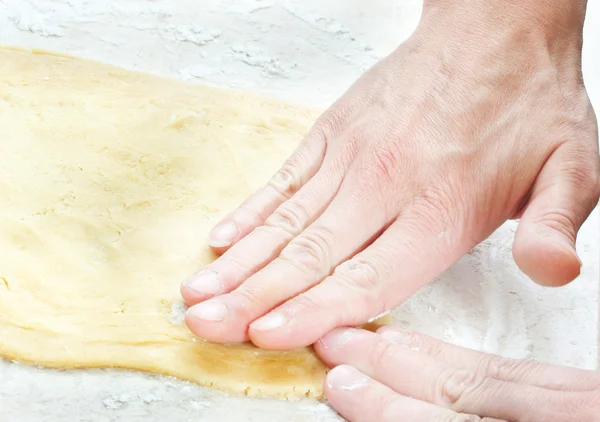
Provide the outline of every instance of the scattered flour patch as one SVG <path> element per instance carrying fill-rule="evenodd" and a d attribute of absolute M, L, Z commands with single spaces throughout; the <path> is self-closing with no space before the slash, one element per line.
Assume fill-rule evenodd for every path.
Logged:
<path fill-rule="evenodd" d="M 207 29 L 199 26 L 191 25 L 168 25 L 160 28 L 158 28 L 163 38 L 173 41 L 180 42 L 189 42 L 201 46 L 203 46 L 214 41 L 221 36 L 221 31 L 217 29 Z"/>
<path fill-rule="evenodd" d="M 162 401 L 163 400 L 159 397 L 153 394 L 149 393 L 140 398 L 145 402 L 143 403 L 150 404 L 158 401 Z"/>
<path fill-rule="evenodd" d="M 31 12 L 20 11 L 20 13 L 16 13 L 10 16 L 9 15 L 9 20 L 13 22 L 16 28 L 21 31 L 27 31 L 45 37 L 60 37 L 63 33 L 62 29 L 56 25 L 50 24 L 47 21 L 42 15 Z"/>
<path fill-rule="evenodd" d="M 269 56 L 262 52 L 259 48 L 252 46 L 244 46 L 236 45 L 231 48 L 234 57 L 249 66 L 260 68 L 264 77 L 273 78 L 289 78 L 290 69 L 275 58 Z"/>
<path fill-rule="evenodd" d="M 171 311 L 168 317 L 169 324 L 177 325 L 182 325 L 184 321 L 187 307 L 183 302 L 177 302 L 172 305 Z"/>
<path fill-rule="evenodd" d="M 126 405 L 130 400 L 129 396 L 125 394 L 122 394 L 118 396 L 112 396 L 108 398 L 103 401 L 103 405 L 108 409 L 110 410 L 114 410 L 119 409 Z"/>

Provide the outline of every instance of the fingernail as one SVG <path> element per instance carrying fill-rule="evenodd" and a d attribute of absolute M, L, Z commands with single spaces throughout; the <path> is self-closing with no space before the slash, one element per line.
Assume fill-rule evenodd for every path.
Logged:
<path fill-rule="evenodd" d="M 221 302 L 217 300 L 211 300 L 206 302 L 196 305 L 192 307 L 188 310 L 188 314 L 196 318 L 208 321 L 222 321 L 227 316 L 228 312 L 227 307 Z"/>
<path fill-rule="evenodd" d="M 190 277 L 184 281 L 184 285 L 188 288 L 197 292 L 203 295 L 214 295 L 221 292 L 223 285 L 219 282 L 217 273 L 213 271 L 209 270 L 203 270 L 198 273 Z"/>
<path fill-rule="evenodd" d="M 327 377 L 327 383 L 330 388 L 349 391 L 355 390 L 367 384 L 369 378 L 351 366 L 341 365 L 330 371 Z"/>
<path fill-rule="evenodd" d="M 209 245 L 213 247 L 225 247 L 231 245 L 231 244 L 239 234 L 239 231 L 235 223 L 231 222 L 227 222 L 221 224 L 217 226 L 210 232 L 209 237 Z"/>
<path fill-rule="evenodd" d="M 282 327 L 284 325 L 287 323 L 287 317 L 283 314 L 279 312 L 273 312 L 256 321 L 251 324 L 251 329 L 258 331 L 267 331 Z"/>
<path fill-rule="evenodd" d="M 329 349 L 334 349 L 339 348 L 347 344 L 350 339 L 355 335 L 358 330 L 353 328 L 347 328 L 349 329 L 338 330 L 330 333 L 323 337 L 320 341 L 324 348 Z"/>
<path fill-rule="evenodd" d="M 383 338 L 392 343 L 399 345 L 408 345 L 411 340 L 411 334 L 407 331 L 395 329 L 383 329 L 378 331 L 378 332 Z"/>

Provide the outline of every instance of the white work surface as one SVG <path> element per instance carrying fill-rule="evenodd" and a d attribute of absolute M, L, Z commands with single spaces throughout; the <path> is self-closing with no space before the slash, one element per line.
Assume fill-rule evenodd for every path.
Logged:
<path fill-rule="evenodd" d="M 324 106 L 330 104 L 368 67 L 410 35 L 420 17 L 421 1 L 307 0 L 119 0 L 0 0 L 0 44 L 39 48 L 72 54 L 143 71 L 226 86 L 257 90 L 298 101 Z M 580 278 L 565 289 L 546 289 L 536 286 L 517 270 L 510 252 L 516 223 L 511 222 L 393 314 L 396 322 L 452 342 L 490 352 L 586 368 L 596 368 L 598 352 L 598 317 L 599 277 L 598 216 L 595 212 L 581 230 L 578 246 L 584 264 Z M 54 371 L 0 361 L 0 418 L 3 422 L 58 421 L 228 421 L 332 421 L 340 419 L 326 404 L 311 401 L 285 402 L 229 396 L 169 378 L 118 370 Z M 596 109 L 600 111 L 600 1 L 590 1 L 584 51 L 584 75 Z"/>

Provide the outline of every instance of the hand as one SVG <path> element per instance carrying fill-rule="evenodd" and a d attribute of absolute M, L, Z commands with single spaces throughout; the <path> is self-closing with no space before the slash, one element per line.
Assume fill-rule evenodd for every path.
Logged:
<path fill-rule="evenodd" d="M 194 334 L 214 342 L 252 341 L 262 348 L 285 349 L 309 345 L 337 326 L 356 326 L 399 305 L 494 231 L 507 219 L 521 217 L 513 249 L 515 260 L 524 272 L 541 284 L 559 286 L 577 277 L 581 264 L 574 249 L 577 231 L 599 199 L 598 127 L 581 78 L 581 40 L 585 2 L 559 0 L 560 6 L 546 7 L 550 0 L 506 1 L 495 0 L 427 1 L 425 5 L 422 21 L 412 37 L 368 72 L 316 122 L 310 133 L 273 179 L 223 220 L 211 233 L 211 244 L 222 256 L 182 285 L 182 295 L 191 307 L 185 320 Z"/>
<path fill-rule="evenodd" d="M 351 422 L 391 422 L 404 421 L 437 422 L 480 421 L 545 422 L 600 421 L 600 372 L 588 371 L 490 355 L 455 346 L 421 335 L 392 327 L 383 327 L 375 333 L 356 329 L 337 329 L 328 334 L 315 345 L 315 350 L 328 365 L 335 368 L 327 374 L 325 393 L 332 406 Z"/>

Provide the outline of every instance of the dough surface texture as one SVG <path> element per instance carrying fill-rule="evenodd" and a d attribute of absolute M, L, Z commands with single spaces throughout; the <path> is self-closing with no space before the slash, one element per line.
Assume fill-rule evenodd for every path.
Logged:
<path fill-rule="evenodd" d="M 229 392 L 268 397 L 322 397 L 322 382 L 326 369 L 310 348 L 285 352 L 260 350 L 250 345 L 215 345 L 194 338 L 183 324 L 179 283 L 215 258 L 204 240 L 213 224 L 271 176 L 300 141 L 320 112 L 249 93 L 212 88 L 130 71 L 90 61 L 40 52 L 0 48 L 0 199 L 0 357 L 56 368 L 120 367 L 165 374 Z"/>

